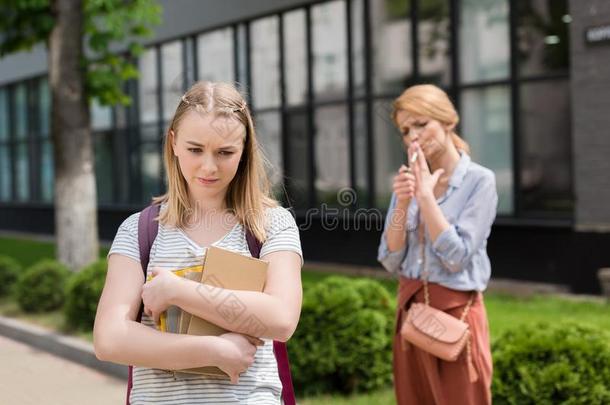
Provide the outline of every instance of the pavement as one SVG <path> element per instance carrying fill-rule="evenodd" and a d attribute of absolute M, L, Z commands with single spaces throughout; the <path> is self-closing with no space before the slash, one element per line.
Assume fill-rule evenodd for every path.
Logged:
<path fill-rule="evenodd" d="M 4 337 L 0 336 L 0 382 L 2 380 L 1 403 L 6 404 L 29 405 L 50 404 L 73 405 L 96 405 L 119 404 L 124 403 L 126 392 L 126 380 L 117 378 L 93 369 L 34 348 L 29 345 Z"/>

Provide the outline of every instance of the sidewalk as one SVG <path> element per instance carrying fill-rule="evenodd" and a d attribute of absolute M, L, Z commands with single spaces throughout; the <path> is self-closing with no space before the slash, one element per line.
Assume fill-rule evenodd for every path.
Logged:
<path fill-rule="evenodd" d="M 126 392 L 126 380 L 115 378 L 76 363 L 63 359 L 33 348 L 28 345 L 0 336 L 0 380 L 2 384 L 1 402 L 5 404 L 33 405 L 46 404 L 79 405 L 103 405 L 124 403 Z"/>

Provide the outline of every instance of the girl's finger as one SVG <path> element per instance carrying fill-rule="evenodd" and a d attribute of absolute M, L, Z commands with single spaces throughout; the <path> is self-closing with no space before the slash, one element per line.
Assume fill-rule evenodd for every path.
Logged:
<path fill-rule="evenodd" d="M 418 162 L 417 161 L 418 165 L 422 173 L 429 173 L 429 171 L 423 152 L 420 146 L 418 145 L 417 144 Z"/>

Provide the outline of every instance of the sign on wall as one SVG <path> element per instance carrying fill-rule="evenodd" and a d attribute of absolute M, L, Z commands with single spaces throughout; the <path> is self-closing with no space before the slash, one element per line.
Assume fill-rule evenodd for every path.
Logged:
<path fill-rule="evenodd" d="M 606 42 L 610 42 L 610 24 L 603 25 L 592 27 L 587 28 L 585 32 L 585 39 L 586 43 L 590 44 L 594 44 Z"/>

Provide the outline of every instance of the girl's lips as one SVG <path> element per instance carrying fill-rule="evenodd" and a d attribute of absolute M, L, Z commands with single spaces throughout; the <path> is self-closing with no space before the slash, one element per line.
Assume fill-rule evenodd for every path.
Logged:
<path fill-rule="evenodd" d="M 211 179 L 197 178 L 197 181 L 201 184 L 206 185 L 210 185 L 215 183 L 218 182 L 219 179 Z"/>

